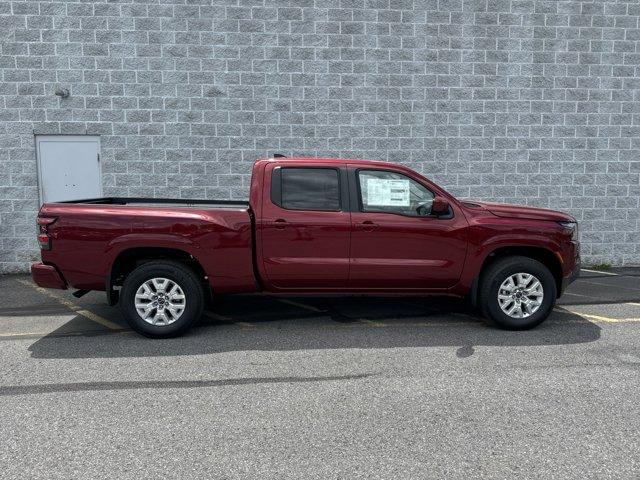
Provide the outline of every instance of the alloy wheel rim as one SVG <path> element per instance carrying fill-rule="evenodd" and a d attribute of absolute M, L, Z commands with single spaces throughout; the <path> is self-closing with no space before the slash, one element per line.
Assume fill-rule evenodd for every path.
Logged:
<path fill-rule="evenodd" d="M 508 276 L 502 283 L 498 291 L 498 302 L 501 309 L 506 315 L 512 318 L 525 318 L 531 316 L 541 307 L 544 297 L 544 290 L 541 283 L 538 278 L 533 275 L 528 273 L 520 272 Z"/>
<path fill-rule="evenodd" d="M 134 301 L 136 310 L 141 319 L 150 324 L 156 326 L 166 326 L 171 324 L 178 320 L 184 312 L 186 305 L 186 297 L 183 290 L 178 283 L 170 279 L 164 278 L 153 278 L 142 283 L 136 292 Z"/>

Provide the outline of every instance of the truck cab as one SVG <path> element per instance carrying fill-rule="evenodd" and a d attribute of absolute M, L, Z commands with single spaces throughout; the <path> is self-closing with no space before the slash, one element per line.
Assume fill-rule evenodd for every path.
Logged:
<path fill-rule="evenodd" d="M 420 291 L 451 288 L 460 280 L 467 248 L 468 224 L 459 206 L 449 200 L 447 194 L 435 185 L 402 166 L 379 162 L 347 162 L 328 159 L 293 159 L 285 161 L 267 161 L 257 165 L 258 175 L 262 176 L 262 192 L 256 199 L 256 242 L 261 251 L 260 271 L 272 290 L 299 290 L 400 291 Z"/>

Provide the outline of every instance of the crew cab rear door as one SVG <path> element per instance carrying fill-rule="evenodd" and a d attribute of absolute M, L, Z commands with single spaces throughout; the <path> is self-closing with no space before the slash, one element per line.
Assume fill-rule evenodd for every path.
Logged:
<path fill-rule="evenodd" d="M 312 163 L 288 161 L 268 165 L 265 169 L 262 202 L 262 216 L 259 222 L 263 271 L 270 285 L 278 289 L 333 289 L 346 287 L 349 269 L 349 250 L 351 226 L 346 169 L 345 164 L 316 162 Z"/>
<path fill-rule="evenodd" d="M 351 259 L 349 289 L 379 289 L 388 291 L 414 289 L 437 289 L 452 287 L 460 278 L 466 253 L 467 239 L 467 221 L 455 205 L 451 205 L 450 214 L 438 217 L 431 214 L 430 207 L 436 192 L 417 178 L 413 178 L 403 171 L 381 168 L 360 168 L 349 166 L 350 189 L 352 193 L 352 232 L 350 252 Z"/>

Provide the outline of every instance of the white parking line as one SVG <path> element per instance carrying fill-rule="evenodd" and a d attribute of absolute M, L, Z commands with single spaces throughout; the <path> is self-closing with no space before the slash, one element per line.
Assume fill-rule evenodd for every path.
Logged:
<path fill-rule="evenodd" d="M 614 276 L 618 276 L 620 274 L 615 274 L 617 273 L 603 271 L 586 269 L 582 268 L 581 270 L 586 272 L 595 273 L 606 275 Z"/>
<path fill-rule="evenodd" d="M 598 282 L 594 282 L 585 280 L 581 280 L 581 283 L 584 283 L 593 285 L 604 286 L 617 289 L 631 290 L 636 291 L 640 291 L 640 288 L 627 287 L 618 285 L 614 285 Z"/>
<path fill-rule="evenodd" d="M 564 295 L 580 297 L 587 298 L 601 298 L 599 297 L 595 297 L 587 295 L 577 294 L 573 293 L 565 292 Z"/>

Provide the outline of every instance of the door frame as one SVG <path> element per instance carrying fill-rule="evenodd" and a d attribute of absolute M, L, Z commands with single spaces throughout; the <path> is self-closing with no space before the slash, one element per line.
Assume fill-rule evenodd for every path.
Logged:
<path fill-rule="evenodd" d="M 102 166 L 101 155 L 101 139 L 100 135 L 77 134 L 34 134 L 34 139 L 38 185 L 39 206 L 43 205 L 43 183 L 40 144 L 39 140 L 46 137 L 50 141 L 67 141 L 71 138 L 75 138 L 80 141 L 97 143 L 99 176 L 99 197 L 103 196 Z"/>

